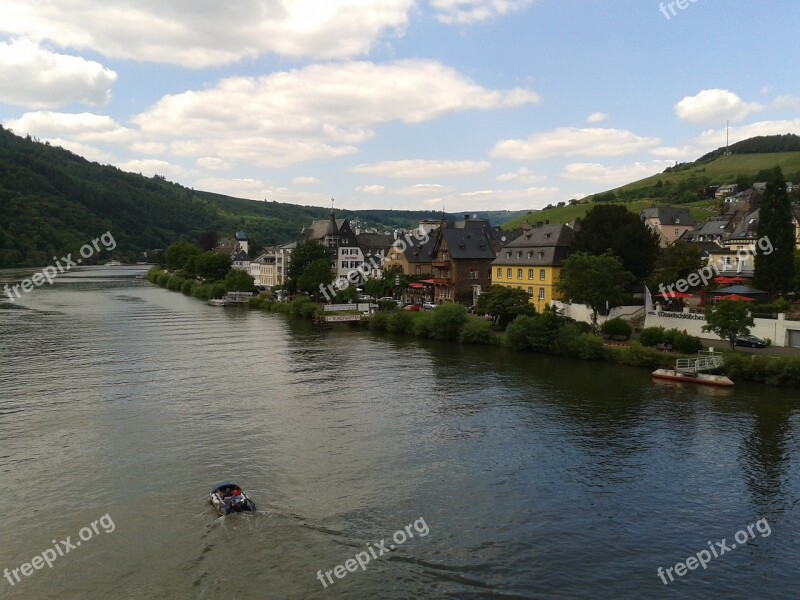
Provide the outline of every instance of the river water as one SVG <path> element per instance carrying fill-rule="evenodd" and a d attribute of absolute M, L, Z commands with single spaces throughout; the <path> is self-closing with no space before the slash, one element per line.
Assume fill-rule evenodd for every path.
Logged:
<path fill-rule="evenodd" d="M 0 312 L 0 482 L 5 496 L 0 524 L 1 595 L 10 598 L 266 598 L 285 599 L 382 598 L 797 598 L 800 578 L 800 424 L 797 392 L 743 385 L 730 392 L 654 384 L 646 370 L 373 334 L 359 329 L 312 330 L 307 323 L 245 309 L 221 309 L 148 285 L 132 268 L 95 267 L 62 275 L 52 287 L 40 287 Z M 258 504 L 257 513 L 217 519 L 207 500 L 210 486 L 225 479 L 240 483 Z M 722 541 L 730 548 L 739 529 L 748 540 L 679 577 L 674 565 Z M 19 568 L 57 545 L 63 554 L 48 564 Z M 665 585 L 656 571 L 673 567 L 674 581 Z"/>

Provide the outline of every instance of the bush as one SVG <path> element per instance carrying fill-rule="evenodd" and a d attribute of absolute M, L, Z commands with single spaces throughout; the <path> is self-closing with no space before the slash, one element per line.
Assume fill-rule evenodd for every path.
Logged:
<path fill-rule="evenodd" d="M 655 346 L 660 343 L 663 343 L 666 338 L 665 333 L 665 329 L 662 327 L 651 327 L 640 330 L 638 342 L 643 346 L 648 347 Z"/>
<path fill-rule="evenodd" d="M 440 340 L 457 340 L 463 327 L 468 319 L 465 307 L 459 304 L 445 304 L 436 307 L 430 319 L 430 337 Z"/>
<path fill-rule="evenodd" d="M 413 317 L 409 311 L 400 310 L 389 313 L 388 319 L 386 325 L 386 330 L 391 333 L 413 333 Z"/>
<path fill-rule="evenodd" d="M 167 283 L 169 279 L 169 275 L 162 271 L 157 276 L 155 282 L 158 286 L 163 288 L 166 287 Z"/>
<path fill-rule="evenodd" d="M 490 321 L 484 319 L 474 318 L 470 318 L 462 328 L 459 339 L 460 343 L 465 344 L 490 345 L 494 343 L 495 335 L 492 330 L 492 325 Z"/>
<path fill-rule="evenodd" d="M 615 318 L 605 322 L 601 328 L 602 333 L 611 336 L 623 336 L 627 339 L 629 339 L 633 330 L 631 326 L 625 321 L 619 318 Z"/>
<path fill-rule="evenodd" d="M 417 336 L 424 337 L 431 337 L 431 323 L 432 313 L 424 312 L 418 312 L 414 313 L 412 333 Z"/>
<path fill-rule="evenodd" d="M 392 311 L 398 309 L 397 303 L 392 300 L 386 300 L 382 301 L 377 302 L 379 312 L 380 311 Z"/>
<path fill-rule="evenodd" d="M 375 312 L 372 316 L 369 322 L 369 329 L 373 331 L 386 331 L 389 317 L 389 313 L 385 312 Z"/>
<path fill-rule="evenodd" d="M 672 343 L 673 349 L 683 354 L 696 354 L 703 349 L 703 345 L 698 337 L 682 333 L 682 332 L 676 329 L 672 329 L 665 332 L 666 339 L 666 343 Z"/>
<path fill-rule="evenodd" d="M 194 280 L 185 280 L 181 287 L 181 291 L 184 295 L 191 296 L 193 289 L 197 284 Z"/>
<path fill-rule="evenodd" d="M 608 354 L 611 357 L 617 362 L 631 366 L 640 367 L 646 367 L 654 369 L 659 368 L 674 368 L 674 358 L 658 351 L 650 347 L 646 347 L 634 340 L 630 342 L 629 347 L 621 349 L 609 349 Z"/>
<path fill-rule="evenodd" d="M 510 323 L 506 330 L 505 341 L 507 346 L 515 350 L 521 351 L 530 349 L 530 344 L 528 338 L 528 332 L 533 326 L 534 317 L 520 316 Z"/>
<path fill-rule="evenodd" d="M 575 344 L 576 356 L 583 360 L 598 360 L 605 357 L 605 348 L 602 339 L 595 335 L 588 333 L 582 333 L 577 339 Z"/>

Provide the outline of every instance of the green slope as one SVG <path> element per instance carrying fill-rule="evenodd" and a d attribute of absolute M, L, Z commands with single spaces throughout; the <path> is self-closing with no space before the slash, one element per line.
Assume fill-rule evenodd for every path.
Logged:
<path fill-rule="evenodd" d="M 113 256 L 129 261 L 137 260 L 143 250 L 164 248 L 178 239 L 196 241 L 203 232 L 216 231 L 225 236 L 240 228 L 246 229 L 254 248 L 291 241 L 314 219 L 327 219 L 329 209 L 274 202 L 257 202 L 192 190 L 158 177 L 149 178 L 90 162 L 65 150 L 19 137 L 0 127 L 0 267 L 38 266 L 50 263 L 52 256 L 77 251 L 82 245 L 107 231 L 111 231 L 118 245 Z M 441 217 L 438 211 L 337 211 L 337 217 L 361 217 L 370 226 L 382 229 L 414 227 L 421 219 Z M 109 260 L 107 255 L 97 259 Z"/>

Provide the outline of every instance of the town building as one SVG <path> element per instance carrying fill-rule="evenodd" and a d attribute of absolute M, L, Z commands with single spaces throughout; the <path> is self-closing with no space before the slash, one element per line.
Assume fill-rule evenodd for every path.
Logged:
<path fill-rule="evenodd" d="M 645 224 L 653 230 L 659 233 L 661 247 L 669 246 L 686 233 L 694 230 L 694 222 L 688 210 L 683 208 L 665 207 L 657 207 L 653 208 L 645 208 L 640 211 L 640 217 Z"/>
<path fill-rule="evenodd" d="M 533 304 L 539 313 L 554 300 L 562 300 L 562 295 L 557 288 L 561 267 L 569 255 L 575 231 L 567 225 L 540 224 L 528 230 L 515 240 L 504 246 L 492 264 L 493 273 L 492 284 L 526 290 Z"/>

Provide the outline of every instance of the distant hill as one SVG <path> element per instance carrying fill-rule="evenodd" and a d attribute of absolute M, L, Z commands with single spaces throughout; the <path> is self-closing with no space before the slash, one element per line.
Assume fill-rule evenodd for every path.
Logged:
<path fill-rule="evenodd" d="M 314 219 L 327 218 L 330 209 L 277 202 L 259 202 L 189 189 L 158 176 L 150 178 L 91 162 L 66 150 L 17 136 L 0 126 L 0 267 L 39 266 L 51 262 L 51 257 L 66 252 L 76 252 L 82 245 L 107 231 L 111 231 L 118 245 L 113 257 L 131 261 L 137 260 L 143 250 L 164 248 L 178 239 L 197 241 L 203 232 L 213 231 L 226 235 L 244 228 L 254 248 L 291 241 Z M 385 230 L 414 227 L 422 219 L 441 218 L 441 211 L 370 210 L 350 211 L 337 209 L 337 217 L 360 218 L 369 227 Z M 516 215 L 501 211 L 495 214 L 495 220 Z"/>
<path fill-rule="evenodd" d="M 689 209 L 695 219 L 705 219 L 716 212 L 716 205 L 713 199 L 714 186 L 737 183 L 744 189 L 751 187 L 754 182 L 762 179 L 763 171 L 780 166 L 787 181 L 800 182 L 800 136 L 790 135 L 751 138 L 733 145 L 729 149 L 721 148 L 705 155 L 694 162 L 678 164 L 667 169 L 662 173 L 586 198 L 584 203 L 576 205 L 530 212 L 525 216 L 505 224 L 504 228 L 511 229 L 521 226 L 525 221 L 532 224 L 541 221 L 556 223 L 569 222 L 586 214 L 591 207 L 598 203 L 623 203 L 632 211 L 638 213 L 642 208 L 663 205 L 680 205 Z"/>

